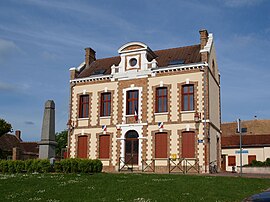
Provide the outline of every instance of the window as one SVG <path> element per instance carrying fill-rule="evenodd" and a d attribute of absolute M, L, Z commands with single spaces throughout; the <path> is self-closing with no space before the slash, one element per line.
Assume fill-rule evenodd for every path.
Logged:
<path fill-rule="evenodd" d="M 79 114 L 79 118 L 88 118 L 89 114 L 89 95 L 81 95 L 80 98 Z"/>
<path fill-rule="evenodd" d="M 110 116 L 111 114 L 111 93 L 102 93 L 101 96 L 101 116 Z"/>
<path fill-rule="evenodd" d="M 167 104 L 168 106 L 167 102 L 168 98 L 167 100 L 167 88 L 165 87 L 161 87 L 156 89 L 156 112 L 167 112 Z"/>
<path fill-rule="evenodd" d="M 256 160 L 256 155 L 248 155 L 248 164 L 252 164 L 252 161 Z"/>
<path fill-rule="evenodd" d="M 236 166 L 236 157 L 234 156 L 228 156 L 228 166 Z"/>
<path fill-rule="evenodd" d="M 191 131 L 186 131 L 182 133 L 182 158 L 195 158 L 195 133 Z"/>
<path fill-rule="evenodd" d="M 183 86 L 182 87 L 182 110 L 185 111 L 190 111 L 194 110 L 194 85 L 185 85 Z"/>
<path fill-rule="evenodd" d="M 156 134 L 155 135 L 155 158 L 167 158 L 167 133 L 158 133 Z"/>
<path fill-rule="evenodd" d="M 129 90 L 131 91 L 127 91 L 127 109 L 126 113 L 127 115 L 131 115 L 135 114 L 135 110 L 138 114 L 138 90 Z"/>
<path fill-rule="evenodd" d="M 133 59 L 130 59 L 129 63 L 131 67 L 134 67 L 137 63 L 137 59 L 135 58 L 131 58 Z"/>
<path fill-rule="evenodd" d="M 87 151 L 88 143 L 87 145 L 88 139 L 88 137 L 86 136 L 79 136 L 78 138 L 78 142 L 77 157 L 80 158 L 87 158 Z"/>
<path fill-rule="evenodd" d="M 102 159 L 109 159 L 110 145 L 110 136 L 108 135 L 100 135 L 99 138 L 99 158 Z"/>

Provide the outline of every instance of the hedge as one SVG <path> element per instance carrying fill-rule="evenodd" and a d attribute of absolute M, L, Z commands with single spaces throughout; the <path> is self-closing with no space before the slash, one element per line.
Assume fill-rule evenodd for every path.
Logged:
<path fill-rule="evenodd" d="M 270 158 L 267 158 L 266 161 L 262 162 L 262 161 L 253 160 L 251 164 L 245 165 L 246 168 L 246 166 L 257 167 L 270 167 Z"/>
<path fill-rule="evenodd" d="M 101 172 L 103 166 L 100 160 L 82 159 L 66 159 L 59 161 L 55 162 L 55 163 L 54 167 L 51 166 L 49 160 L 31 159 L 25 161 L 17 160 L 14 161 L 10 160 L 0 160 L 0 173 L 21 173 L 26 172 L 31 173 L 35 172 L 42 173 L 54 172 L 65 173 L 94 173 Z"/>
<path fill-rule="evenodd" d="M 96 160 L 88 159 L 66 159 L 56 162 L 54 168 L 56 172 L 65 173 L 97 173 L 102 171 L 102 168 L 103 166 L 101 161 L 97 159 Z"/>

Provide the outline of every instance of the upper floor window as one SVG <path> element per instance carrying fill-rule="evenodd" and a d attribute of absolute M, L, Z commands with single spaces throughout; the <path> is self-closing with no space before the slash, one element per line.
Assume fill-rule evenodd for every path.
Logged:
<path fill-rule="evenodd" d="M 89 95 L 82 95 L 80 96 L 79 111 L 79 118 L 88 118 L 89 114 Z"/>
<path fill-rule="evenodd" d="M 101 116 L 110 116 L 111 114 L 111 93 L 102 93 L 101 96 Z"/>
<path fill-rule="evenodd" d="M 193 111 L 194 109 L 194 85 L 185 85 L 183 86 L 182 87 L 182 110 L 185 111 Z"/>
<path fill-rule="evenodd" d="M 136 113 L 134 112 L 138 113 L 138 90 L 129 90 L 131 91 L 127 91 L 127 109 L 126 114 L 128 115 L 132 115 Z"/>
<path fill-rule="evenodd" d="M 167 87 L 161 87 L 156 89 L 156 112 L 167 112 Z"/>

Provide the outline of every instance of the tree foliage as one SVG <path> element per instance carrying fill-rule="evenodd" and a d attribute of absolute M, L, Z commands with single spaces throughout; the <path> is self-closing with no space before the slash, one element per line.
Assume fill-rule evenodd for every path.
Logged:
<path fill-rule="evenodd" d="M 61 156 L 61 150 L 64 148 L 66 148 L 67 144 L 68 131 L 66 130 L 59 132 L 56 133 L 56 141 L 58 144 L 56 148 L 56 154 L 57 156 Z"/>
<path fill-rule="evenodd" d="M 12 128 L 11 124 L 7 122 L 3 119 L 0 118 L 0 136 L 1 136 L 9 132 L 12 132 Z"/>

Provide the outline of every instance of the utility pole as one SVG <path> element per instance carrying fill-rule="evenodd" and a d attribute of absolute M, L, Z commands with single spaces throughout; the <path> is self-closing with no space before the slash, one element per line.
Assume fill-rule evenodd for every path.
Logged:
<path fill-rule="evenodd" d="M 241 120 L 239 119 L 237 119 L 237 132 L 239 133 L 240 139 L 240 176 L 242 176 L 242 135 Z"/>

